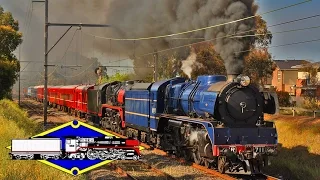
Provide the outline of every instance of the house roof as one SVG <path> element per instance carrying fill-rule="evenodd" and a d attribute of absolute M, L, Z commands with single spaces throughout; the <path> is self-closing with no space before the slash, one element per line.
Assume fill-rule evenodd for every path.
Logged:
<path fill-rule="evenodd" d="M 300 65 L 305 63 L 309 63 L 308 61 L 304 60 L 274 60 L 274 61 L 279 68 L 282 69 L 295 69 L 291 67 L 294 67 L 292 66 Z"/>
<path fill-rule="evenodd" d="M 299 68 L 310 67 L 319 68 L 320 66 L 320 62 L 316 62 L 314 63 L 310 63 L 298 65 L 291 67 L 294 68 Z"/>

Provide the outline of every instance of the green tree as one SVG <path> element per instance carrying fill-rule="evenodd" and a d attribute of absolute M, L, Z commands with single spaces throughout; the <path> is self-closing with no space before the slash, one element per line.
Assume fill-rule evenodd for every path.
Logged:
<path fill-rule="evenodd" d="M 315 87 L 317 87 L 317 85 L 319 82 L 318 72 L 320 72 L 320 70 L 319 66 L 309 63 L 305 62 L 301 68 L 299 70 L 300 72 L 304 72 L 307 73 L 308 78 L 303 82 L 305 88 L 306 87 L 310 87 L 310 89 L 302 89 L 302 92 L 303 100 L 300 105 L 302 108 L 311 109 L 319 109 L 320 104 L 317 95 L 317 88 L 313 89 Z M 308 83 L 306 82 L 307 80 L 308 82 Z"/>
<path fill-rule="evenodd" d="M 135 77 L 131 74 L 127 74 L 115 73 L 117 74 L 107 77 L 103 77 L 101 81 L 101 84 L 110 82 L 117 81 L 123 82 L 124 81 L 133 80 L 132 77 Z"/>
<path fill-rule="evenodd" d="M 210 43 L 206 43 L 204 44 L 197 45 L 193 47 L 197 55 L 196 57 L 196 61 L 197 62 L 192 65 L 192 70 L 191 77 L 195 78 L 200 75 L 208 75 L 215 74 L 226 75 L 226 71 L 223 60 L 222 59 L 218 53 L 214 50 L 214 45 Z"/>
<path fill-rule="evenodd" d="M 267 78 L 270 78 L 272 74 L 276 67 L 275 63 L 273 62 L 270 53 L 266 50 L 268 49 L 254 49 L 254 50 L 250 52 L 247 56 L 244 57 L 245 63 L 245 67 L 243 73 L 244 74 L 249 75 L 252 83 L 257 85 L 261 85 L 263 87 L 265 82 L 267 81 Z"/>
<path fill-rule="evenodd" d="M 256 35 L 252 45 L 254 47 L 260 47 L 264 48 L 269 46 L 269 44 L 271 44 L 273 36 L 272 35 L 270 31 L 268 30 L 266 21 L 259 15 L 255 17 L 255 23 L 254 27 L 255 27 L 254 31 L 255 35 Z"/>
<path fill-rule="evenodd" d="M 301 64 L 304 66 L 298 69 L 300 70 L 298 71 L 307 73 L 309 81 L 309 84 L 312 85 L 316 85 L 318 82 L 319 81 L 318 72 L 320 72 L 320 68 L 317 66 L 315 66 L 309 63 L 303 63 L 305 64 Z"/>
<path fill-rule="evenodd" d="M 1 40 L 0 47 L 0 99 L 7 98 L 11 98 L 11 94 L 12 88 L 14 84 L 17 79 L 20 68 L 20 64 L 19 62 L 13 53 L 22 42 L 22 34 L 19 30 L 19 25 L 18 21 L 13 18 L 11 12 L 4 12 L 4 10 L 0 5 L 0 42 Z"/>
<path fill-rule="evenodd" d="M 276 91 L 278 97 L 279 105 L 279 106 L 283 107 L 287 107 L 291 106 L 290 100 L 291 98 L 288 92 L 282 91 Z"/>
<path fill-rule="evenodd" d="M 187 77 L 181 69 L 180 67 L 182 66 L 182 61 L 178 59 L 176 55 L 174 54 L 172 55 L 168 54 L 166 55 L 160 57 L 162 58 L 159 58 L 158 65 L 158 80 L 168 79 L 173 78 L 178 76 L 181 77 Z"/>
<path fill-rule="evenodd" d="M 130 58 L 134 60 L 133 65 L 134 65 L 135 79 L 142 80 L 143 80 L 146 82 L 152 82 L 153 80 L 153 68 L 152 68 L 154 64 L 153 56 L 147 56 L 140 58 L 132 57 Z"/>

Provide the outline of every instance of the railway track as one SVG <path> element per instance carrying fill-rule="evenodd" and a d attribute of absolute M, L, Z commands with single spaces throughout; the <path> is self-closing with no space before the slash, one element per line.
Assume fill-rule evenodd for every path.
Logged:
<path fill-rule="evenodd" d="M 43 122 L 43 117 L 42 119 L 43 113 L 43 104 L 36 101 L 25 98 L 26 99 L 24 99 L 20 101 L 21 105 L 22 108 L 26 109 L 30 117 L 34 116 L 34 120 L 35 119 L 40 122 Z M 64 118 L 62 117 L 70 116 L 66 113 L 60 112 L 52 108 L 48 108 L 48 117 L 47 128 L 53 128 L 58 126 L 66 122 L 68 121 Z"/>
<path fill-rule="evenodd" d="M 110 164 L 111 167 L 119 174 L 134 180 L 141 180 L 150 179 L 157 180 L 155 179 L 171 180 L 175 180 L 176 178 L 158 169 L 153 167 L 149 164 L 141 161 L 133 161 L 135 162 L 129 161 L 121 161 L 123 162 L 119 162 Z"/>
<path fill-rule="evenodd" d="M 28 109 L 28 113 L 31 114 L 36 113 L 34 114 L 41 115 L 42 115 L 43 111 L 42 113 L 42 107 L 40 110 L 38 106 L 32 103 L 31 103 L 27 100 L 21 100 L 20 103 L 21 103 L 21 107 L 26 107 L 24 108 Z"/>

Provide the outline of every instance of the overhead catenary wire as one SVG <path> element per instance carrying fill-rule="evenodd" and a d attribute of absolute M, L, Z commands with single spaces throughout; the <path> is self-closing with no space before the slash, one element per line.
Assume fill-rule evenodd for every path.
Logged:
<path fill-rule="evenodd" d="M 28 7 L 27 5 L 27 9 L 26 13 L 24 26 L 25 30 L 25 34 L 27 35 L 29 30 L 30 25 L 32 18 L 33 11 L 32 6 L 32 0 L 30 0 Z M 22 71 L 26 69 L 30 63 L 30 61 L 23 69 Z M 21 47 L 21 50 L 23 50 L 24 47 L 24 43 Z M 26 37 L 25 41 L 26 41 L 28 36 L 25 36 Z M 21 52 L 21 51 L 19 52 L 20 54 Z M 18 60 L 21 61 L 21 59 Z"/>
<path fill-rule="evenodd" d="M 42 4 L 33 10 L 36 11 L 45 5 L 43 4 L 45 3 Z"/>
<path fill-rule="evenodd" d="M 64 77 L 69 77 L 70 78 L 78 76 L 82 74 L 88 70 L 95 62 L 93 62 L 93 63 L 86 68 L 86 69 L 79 73 L 75 75 L 69 76 L 62 75 L 62 74 L 58 72 L 56 73 Z"/>
<path fill-rule="evenodd" d="M 235 23 L 254 18 L 258 16 L 260 16 L 275 12 L 285 9 L 300 5 L 306 3 L 313 1 L 311 0 L 306 0 L 304 1 L 286 6 L 281 8 L 276 9 L 262 13 L 247 17 L 236 20 L 223 23 L 215 25 L 205 27 L 187 31 L 176 33 L 164 35 L 155 36 L 138 38 L 111 38 L 106 37 L 96 36 L 97 37 L 110 40 L 119 41 L 134 41 L 145 40 L 149 40 L 163 38 L 181 35 L 191 33 L 214 28 L 226 25 Z M 89 32 L 88 34 L 90 34 Z"/>
<path fill-rule="evenodd" d="M 79 29 L 76 29 L 73 35 L 71 40 L 70 41 L 66 50 L 60 61 L 56 62 L 59 63 L 61 63 L 64 59 L 68 51 L 68 50 L 70 47 L 72 43 L 76 33 L 78 30 Z M 49 77 L 57 70 L 59 66 L 55 66 L 57 67 L 47 76 Z M 43 78 L 44 76 L 39 73 Z"/>
<path fill-rule="evenodd" d="M 32 0 L 29 0 L 29 6 L 28 4 L 27 9 L 24 22 L 24 30 L 27 30 L 29 28 L 30 18 L 32 11 Z"/>
<path fill-rule="evenodd" d="M 187 44 L 170 48 L 165 49 L 158 51 L 157 52 L 158 54 L 159 53 L 172 50 L 190 46 L 207 42 L 210 42 L 218 39 L 227 38 L 231 38 L 235 36 L 235 35 L 239 35 L 243 34 L 257 30 L 258 29 L 251 29 L 253 30 L 241 31 L 240 31 L 234 34 L 228 34 L 224 36 L 217 38 L 207 40 L 203 41 L 195 42 L 196 43 Z M 309 19 L 317 17 L 320 17 L 320 14 L 316 14 L 311 16 L 300 18 L 292 20 L 279 23 L 272 25 L 267 26 L 267 28 L 279 26 L 292 23 Z M 290 30 L 286 31 L 279 32 L 275 32 L 275 34 L 279 34 L 281 33 L 299 31 L 309 29 L 313 29 L 317 27 L 317 26 L 315 27 L 311 27 L 299 29 Z M 139 56 L 137 56 L 137 58 L 146 56 L 151 55 L 153 55 L 155 52 L 151 52 L 149 53 L 143 54 Z M 130 60 L 127 58 L 123 59 L 122 59 L 106 63 L 108 64 L 120 61 Z M 244 36 L 242 37 L 257 36 L 255 35 L 246 35 L 248 36 Z M 258 34 L 261 35 L 263 34 Z"/>
<path fill-rule="evenodd" d="M 30 63 L 29 61 L 27 64 L 27 65 L 23 68 L 24 69 L 19 72 L 23 72 L 27 67 Z"/>

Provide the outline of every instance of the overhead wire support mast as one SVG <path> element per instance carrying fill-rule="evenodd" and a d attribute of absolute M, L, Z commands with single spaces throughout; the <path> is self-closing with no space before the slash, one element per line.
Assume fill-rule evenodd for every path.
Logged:
<path fill-rule="evenodd" d="M 19 83 L 18 87 L 19 85 L 18 90 L 19 88 L 18 93 L 19 93 L 18 96 L 18 100 L 19 102 L 18 103 L 20 107 L 20 97 L 21 91 L 20 93 L 21 89 L 20 90 L 21 82 L 21 67 L 19 64 Z M 21 59 L 20 60 L 21 56 L 21 54 L 20 56 L 21 52 L 21 44 L 19 47 L 19 62 Z"/>
<path fill-rule="evenodd" d="M 48 65 L 48 55 L 49 53 L 58 43 L 67 33 L 73 26 L 84 27 L 111 27 L 110 25 L 94 24 L 87 24 L 77 23 L 79 24 L 73 23 L 49 23 L 48 18 L 48 4 L 49 6 L 48 0 L 40 1 L 33 0 L 32 2 L 44 2 L 45 4 L 45 26 L 44 31 L 45 31 L 44 35 L 45 37 L 45 47 L 44 56 L 45 54 L 44 63 L 44 68 L 45 73 L 44 78 L 44 102 L 44 107 L 43 111 L 44 115 L 44 128 L 46 131 L 47 121 L 47 104 L 48 106 L 47 97 L 48 75 L 48 66 L 57 66 L 55 65 Z M 64 34 L 58 40 L 48 52 L 48 32 L 49 26 L 70 26 Z"/>

